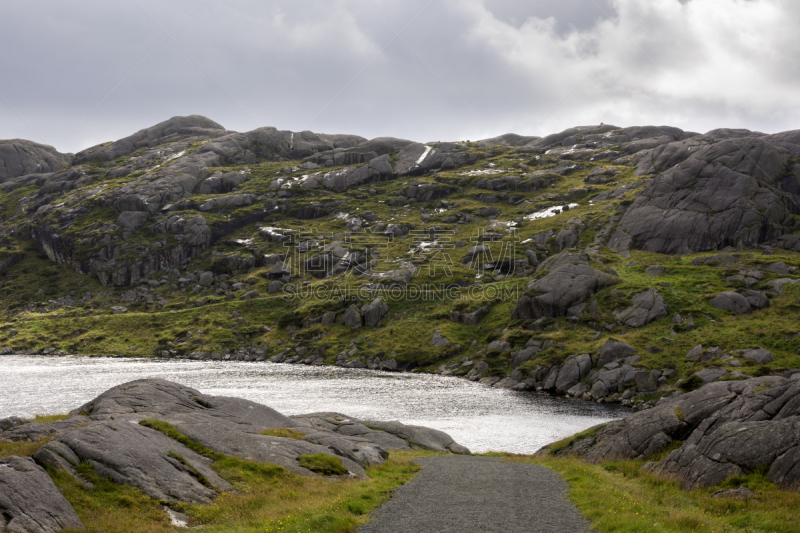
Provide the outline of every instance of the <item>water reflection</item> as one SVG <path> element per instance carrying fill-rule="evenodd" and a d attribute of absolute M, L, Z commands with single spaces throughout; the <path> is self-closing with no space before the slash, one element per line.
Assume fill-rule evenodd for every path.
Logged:
<path fill-rule="evenodd" d="M 399 420 L 405 423 L 429 426 L 449 433 L 459 442 L 475 451 L 501 450 L 519 453 L 532 453 L 545 444 L 606 421 L 626 415 L 626 411 L 596 404 L 532 393 L 524 393 L 491 388 L 457 378 L 428 375 L 261 363 L 205 361 L 172 361 L 79 357 L 8 356 L 0 358 L 0 416 L 64 413 L 81 405 L 114 385 L 146 377 L 158 377 L 196 388 L 207 394 L 242 397 L 268 405 L 287 415 L 323 411 L 334 411 L 365 419 Z"/>

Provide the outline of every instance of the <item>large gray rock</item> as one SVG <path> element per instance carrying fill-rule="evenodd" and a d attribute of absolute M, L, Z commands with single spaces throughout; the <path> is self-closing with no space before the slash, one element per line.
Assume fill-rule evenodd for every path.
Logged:
<path fill-rule="evenodd" d="M 511 344 L 505 340 L 499 339 L 491 342 L 490 343 L 487 348 L 487 353 L 497 352 L 502 353 L 511 351 Z"/>
<path fill-rule="evenodd" d="M 645 271 L 646 274 L 651 276 L 658 277 L 665 275 L 665 267 L 661 265 L 654 265 L 646 268 Z"/>
<path fill-rule="evenodd" d="M 706 384 L 717 380 L 724 376 L 729 372 L 723 369 L 717 369 L 707 368 L 694 373 L 693 375 L 702 380 L 702 384 Z"/>
<path fill-rule="evenodd" d="M 198 277 L 198 284 L 203 287 L 208 287 L 212 285 L 214 277 L 212 272 L 206 271 L 200 273 Z"/>
<path fill-rule="evenodd" d="M 657 406 L 609 423 L 593 437 L 577 440 L 557 455 L 576 455 L 593 462 L 621 459 L 647 460 L 676 440 L 684 443 L 658 464 L 651 464 L 646 467 L 654 473 L 677 479 L 688 489 L 716 485 L 734 475 L 742 475 L 760 469 L 766 469 L 770 480 L 786 488 L 796 489 L 800 480 L 800 470 L 797 466 L 800 458 L 800 381 L 777 377 L 764 377 L 738 381 L 721 381 L 708 384 L 695 391 L 659 402 Z"/>
<path fill-rule="evenodd" d="M 742 475 L 763 468 L 769 468 L 768 477 L 773 481 L 787 488 L 794 488 L 791 482 L 797 483 L 796 463 L 787 468 L 787 455 L 793 456 L 791 461 L 796 460 L 798 445 L 797 433 L 800 429 L 800 419 L 795 418 L 789 420 L 769 421 L 727 422 L 695 444 L 688 444 L 671 453 L 667 458 L 653 468 L 654 472 L 663 475 L 677 477 L 686 489 L 702 488 L 717 485 L 733 476 Z M 779 457 L 783 459 L 779 462 L 775 460 Z"/>
<path fill-rule="evenodd" d="M 396 421 L 384 422 L 386 421 L 368 421 L 366 424 L 389 433 L 417 446 L 426 449 L 442 452 L 450 452 L 458 454 L 470 454 L 469 450 L 455 442 L 450 436 L 443 432 L 436 430 L 420 426 L 405 425 Z"/>
<path fill-rule="evenodd" d="M 608 339 L 604 344 L 600 351 L 597 360 L 596 365 L 599 369 L 611 362 L 624 359 L 636 353 L 636 350 L 631 346 L 621 341 L 614 339 Z"/>
<path fill-rule="evenodd" d="M 537 272 L 548 271 L 541 279 L 530 281 L 526 286 L 525 293 L 519 300 L 512 314 L 512 319 L 533 319 L 564 316 L 569 308 L 584 301 L 600 290 L 616 283 L 613 277 L 590 266 L 588 255 L 565 251 L 548 259 L 539 265 Z"/>
<path fill-rule="evenodd" d="M 743 296 L 737 293 L 730 291 L 724 291 L 708 301 L 711 306 L 721 310 L 733 312 L 737 314 L 746 314 L 751 312 L 751 307 L 747 299 Z"/>
<path fill-rule="evenodd" d="M 198 115 L 182 117 L 175 117 L 110 144 L 94 147 L 81 152 L 76 155 L 76 162 L 81 163 L 92 161 L 111 161 L 121 156 L 129 154 L 141 148 L 150 148 L 164 144 L 192 138 L 208 138 L 221 136 L 227 133 L 224 127 L 209 119 Z"/>
<path fill-rule="evenodd" d="M 0 459 L 0 531 L 24 533 L 55 533 L 64 529 L 85 529 L 71 505 L 59 491 L 43 468 L 36 464 L 32 459 L 12 456 Z"/>
<path fill-rule="evenodd" d="M 540 137 L 532 136 L 523 136 L 512 133 L 506 134 L 491 138 L 483 139 L 475 142 L 477 145 L 482 147 L 501 146 L 506 146 L 513 147 L 525 145 L 540 139 Z"/>
<path fill-rule="evenodd" d="M 623 128 L 606 124 L 575 127 L 529 142 L 516 150 L 521 153 L 545 153 L 565 159 L 612 159 L 641 152 L 646 153 L 650 150 L 673 142 L 692 138 L 699 134 L 685 131 L 678 128 L 663 126 L 638 126 Z M 607 150 L 598 155 L 597 150 Z"/>
<path fill-rule="evenodd" d="M 640 371 L 629 364 L 620 365 L 613 363 L 604 368 L 590 374 L 586 382 L 592 387 L 591 391 L 594 398 L 599 399 L 613 393 L 622 392 L 626 386 L 635 382 L 637 373 Z"/>
<path fill-rule="evenodd" d="M 485 245 L 476 245 L 469 249 L 466 253 L 461 259 L 461 264 L 469 265 L 476 261 L 483 263 L 484 256 L 491 253 L 489 246 Z"/>
<path fill-rule="evenodd" d="M 73 430 L 40 448 L 33 456 L 38 463 L 62 468 L 74 474 L 81 463 L 91 463 L 96 473 L 122 483 L 138 487 L 154 499 L 175 502 L 211 503 L 218 490 L 225 490 L 231 486 L 211 468 L 212 460 L 199 455 L 160 432 L 123 419 L 97 422 Z M 201 483 L 195 472 L 205 477 L 212 486 Z"/>
<path fill-rule="evenodd" d="M 457 168 L 476 161 L 478 156 L 468 151 L 468 147 L 455 143 L 436 143 L 433 147 L 419 143 L 411 143 L 400 150 L 397 155 L 397 161 L 395 165 L 395 171 L 401 176 L 422 174 L 430 170 L 439 169 L 450 169 Z"/>
<path fill-rule="evenodd" d="M 752 290 L 745 290 L 743 295 L 752 309 L 761 309 L 769 307 L 769 300 L 767 296 L 764 292 L 760 291 Z"/>
<path fill-rule="evenodd" d="M 570 389 L 580 381 L 587 377 L 592 368 L 591 356 L 588 354 L 582 354 L 578 355 L 572 355 L 568 357 L 560 367 L 555 383 L 555 390 L 559 393 L 564 393 Z"/>
<path fill-rule="evenodd" d="M 144 418 L 166 421 L 189 438 L 216 452 L 251 461 L 276 464 L 302 475 L 315 475 L 298 464 L 298 455 L 322 453 L 339 456 L 350 474 L 365 478 L 363 466 L 382 463 L 387 455 L 385 450 L 421 448 L 462 453 L 460 448 L 445 433 L 394 423 L 401 436 L 394 438 L 383 431 L 362 427 L 366 424 L 339 414 L 326 422 L 316 415 L 306 415 L 289 418 L 268 407 L 242 399 L 204 395 L 197 390 L 158 379 L 136 381 L 115 387 L 75 411 L 93 419 L 88 425 L 70 430 L 37 452 L 37 461 L 70 470 L 81 461 L 90 460 L 98 473 L 139 487 L 155 497 L 171 501 L 205 501 L 213 497 L 217 488 L 226 488 L 224 481 L 218 480 L 212 470 L 206 474 L 210 463 L 203 457 L 197 456 L 162 434 L 139 424 Z M 305 436 L 301 439 L 268 436 L 260 433 L 273 428 L 292 428 Z M 216 486 L 210 488 L 185 477 L 185 463 L 196 469 Z M 413 435 L 414 441 L 404 440 L 402 435 Z M 170 455 L 170 451 L 181 456 L 184 462 Z"/>
<path fill-rule="evenodd" d="M 101 421 L 123 421 L 127 424 L 149 418 L 166 421 L 192 439 L 215 451 L 247 460 L 277 464 L 299 474 L 312 475 L 309 471 L 299 466 L 297 459 L 300 454 L 333 453 L 326 447 L 303 441 L 260 435 L 261 431 L 271 428 L 291 428 L 296 425 L 291 419 L 266 406 L 253 402 L 236 398 L 206 396 L 194 389 L 159 379 L 149 379 L 131 382 L 113 388 L 75 411 Z M 359 477 L 364 475 L 363 469 L 354 461 L 345 459 L 343 464 Z M 91 451 L 96 454 L 114 454 L 116 442 L 111 434 L 110 448 Z M 158 440 L 148 439 L 150 443 L 144 452 L 156 454 L 161 444 Z M 79 427 L 55 442 L 68 438 L 87 440 L 71 434 L 87 430 Z M 118 460 L 112 456 L 108 460 L 112 462 Z"/>
<path fill-rule="evenodd" d="M 430 341 L 432 345 L 436 348 L 438 348 L 450 345 L 450 341 L 442 335 L 440 330 L 435 330 L 432 335 L 431 341 Z"/>
<path fill-rule="evenodd" d="M 474 311 L 469 313 L 464 313 L 457 310 L 451 311 L 450 316 L 451 320 L 457 323 L 460 323 L 465 325 L 474 326 L 478 325 L 483 318 L 490 312 L 491 308 L 487 305 L 484 305 Z"/>
<path fill-rule="evenodd" d="M 363 322 L 361 312 L 357 306 L 351 305 L 345 312 L 342 316 L 341 321 L 343 325 L 347 327 L 354 328 L 361 327 Z"/>
<path fill-rule="evenodd" d="M 123 211 L 117 219 L 116 224 L 124 228 L 131 229 L 135 229 L 143 225 L 147 218 L 149 213 L 138 211 Z"/>
<path fill-rule="evenodd" d="M 365 326 L 371 327 L 378 326 L 382 318 L 388 313 L 389 309 L 388 305 L 380 298 L 376 298 L 373 302 L 360 308 L 363 316 Z"/>
<path fill-rule="evenodd" d="M 771 352 L 762 348 L 756 349 L 751 349 L 739 351 L 742 358 L 754 361 L 758 363 L 763 364 L 774 361 L 774 354 Z"/>
<path fill-rule="evenodd" d="M 246 181 L 246 175 L 242 172 L 230 172 L 224 173 L 218 172 L 213 175 L 200 182 L 195 192 L 200 195 L 219 194 L 227 194 Z"/>
<path fill-rule="evenodd" d="M 658 381 L 652 372 L 640 371 L 641 372 L 636 372 L 634 380 L 635 380 L 636 388 L 639 392 L 648 393 L 656 391 L 658 385 Z"/>
<path fill-rule="evenodd" d="M 73 160 L 73 154 L 62 154 L 52 147 L 25 140 L 16 139 L 0 141 L 0 184 L 9 179 L 32 174 L 41 174 L 57 172 L 69 166 Z"/>
<path fill-rule="evenodd" d="M 725 246 L 751 248 L 762 242 L 777 238 L 787 231 L 782 224 L 790 221 L 787 195 L 779 189 L 781 176 L 796 147 L 788 135 L 768 136 L 746 132 L 716 131 L 706 135 L 678 141 L 638 155 L 638 173 L 653 173 L 663 170 L 637 198 L 624 215 L 617 230 L 608 243 L 613 250 L 624 250 L 631 240 L 636 248 L 658 253 L 679 254 L 719 249 Z"/>
<path fill-rule="evenodd" d="M 251 194 L 235 194 L 231 195 L 211 198 L 197 208 L 201 211 L 210 211 L 218 209 L 243 207 L 252 205 L 255 201 L 255 195 Z"/>
<path fill-rule="evenodd" d="M 33 421 L 27 421 L 6 429 L 1 434 L 2 439 L 6 441 L 17 442 L 35 442 L 55 438 L 74 428 L 86 425 L 89 421 L 85 416 L 75 415 L 62 420 L 54 422 L 41 423 Z"/>
<path fill-rule="evenodd" d="M 630 327 L 638 328 L 656 320 L 667 316 L 667 308 L 664 299 L 656 289 L 650 289 L 646 291 L 638 294 L 633 297 L 632 306 L 626 309 L 614 312 L 616 318 L 625 324 Z"/>
<path fill-rule="evenodd" d="M 349 167 L 339 170 L 326 173 L 323 178 L 324 186 L 329 189 L 342 190 L 376 181 L 384 181 L 394 178 L 394 173 L 388 155 L 385 155 L 374 158 L 365 165 L 358 167 Z"/>

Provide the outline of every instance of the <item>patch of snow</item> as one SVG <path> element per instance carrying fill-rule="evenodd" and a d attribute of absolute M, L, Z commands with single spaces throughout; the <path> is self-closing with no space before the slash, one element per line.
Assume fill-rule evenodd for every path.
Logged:
<path fill-rule="evenodd" d="M 495 169 L 491 168 L 487 169 L 474 170 L 460 173 L 460 175 L 465 176 L 472 176 L 487 175 L 498 174 L 503 173 L 508 171 L 501 169 Z"/>
<path fill-rule="evenodd" d="M 163 160 L 162 164 L 176 159 L 186 154 L 188 152 L 185 150 L 182 151 L 177 153 L 170 156 L 169 156 Z"/>
<path fill-rule="evenodd" d="M 560 214 L 563 210 L 563 206 L 555 206 L 535 212 L 529 215 L 525 216 L 525 220 L 535 220 L 539 219 L 548 218 Z M 578 206 L 579 204 L 573 203 L 567 205 L 570 209 Z"/>
<path fill-rule="evenodd" d="M 416 163 L 417 165 L 421 165 L 422 163 L 431 151 L 433 149 L 429 146 L 425 146 L 425 149 L 423 153 L 417 161 Z"/>

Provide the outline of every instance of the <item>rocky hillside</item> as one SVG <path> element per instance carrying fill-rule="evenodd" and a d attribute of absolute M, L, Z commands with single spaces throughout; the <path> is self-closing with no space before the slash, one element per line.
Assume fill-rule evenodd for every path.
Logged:
<path fill-rule="evenodd" d="M 799 373 L 800 247 L 800 131 L 775 134 L 723 129 L 700 134 L 669 127 L 583 126 L 540 138 L 510 134 L 480 141 L 420 143 L 409 140 L 259 129 L 245 133 L 232 132 L 203 116 L 177 117 L 124 138 L 69 155 L 23 140 L 0 141 L 0 270 L 2 353 L 95 354 L 248 360 L 442 372 L 508 388 L 546 390 L 597 400 L 640 404 L 712 381 Z"/>

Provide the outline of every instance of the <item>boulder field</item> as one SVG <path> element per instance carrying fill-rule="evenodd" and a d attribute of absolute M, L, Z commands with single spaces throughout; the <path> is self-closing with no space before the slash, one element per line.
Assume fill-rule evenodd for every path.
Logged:
<path fill-rule="evenodd" d="M 78 516 L 47 475 L 43 467 L 66 470 L 81 483 L 88 484 L 78 471 L 79 464 L 91 464 L 96 474 L 139 488 L 150 497 L 168 504 L 182 502 L 207 504 L 232 487 L 211 468 L 212 460 L 195 452 L 154 427 L 153 420 L 167 423 L 195 442 L 217 453 L 255 462 L 277 464 L 298 475 L 319 476 L 300 465 L 300 455 L 324 454 L 338 457 L 350 476 L 366 477 L 364 467 L 384 463 L 391 450 L 427 449 L 445 453 L 470 454 L 469 450 L 455 442 L 445 433 L 427 428 L 383 421 L 362 421 L 337 413 L 318 413 L 288 417 L 266 406 L 242 399 L 205 395 L 194 389 L 160 379 L 144 379 L 117 386 L 70 413 L 69 418 L 53 423 L 26 422 L 16 417 L 0 420 L 0 440 L 14 442 L 49 440 L 30 457 L 10 457 L 0 460 L 0 531 L 43 533 L 83 528 Z M 291 430 L 303 438 L 278 437 L 264 434 L 268 430 Z"/>

